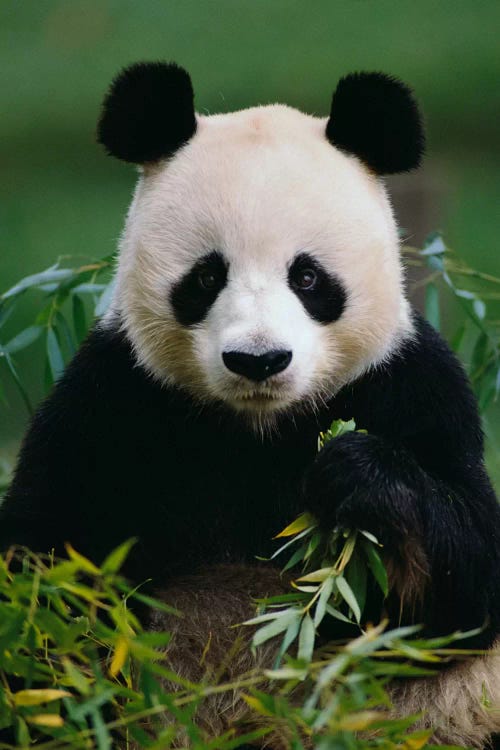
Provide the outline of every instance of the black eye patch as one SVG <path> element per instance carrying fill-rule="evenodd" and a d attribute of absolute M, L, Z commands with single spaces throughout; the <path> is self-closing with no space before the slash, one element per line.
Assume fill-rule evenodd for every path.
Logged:
<path fill-rule="evenodd" d="M 302 253 L 296 256 L 288 272 L 288 285 L 301 301 L 308 314 L 314 319 L 321 323 L 331 323 L 340 317 L 345 307 L 347 299 L 347 294 L 342 284 L 336 277 L 325 270 L 319 261 L 307 253 Z"/>
<path fill-rule="evenodd" d="M 202 321 L 215 301 L 218 295 L 227 282 L 228 265 L 220 252 L 213 251 L 200 259 L 176 284 L 171 291 L 170 298 L 176 320 L 182 325 L 187 326 L 193 325 Z"/>

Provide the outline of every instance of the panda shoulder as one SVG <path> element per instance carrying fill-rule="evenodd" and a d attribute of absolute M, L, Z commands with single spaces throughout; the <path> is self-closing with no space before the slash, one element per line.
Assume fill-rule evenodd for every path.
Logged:
<path fill-rule="evenodd" d="M 360 383 L 359 393 L 369 415 L 367 426 L 390 437 L 394 436 L 430 457 L 448 455 L 456 460 L 466 456 L 482 457 L 483 437 L 477 402 L 463 366 L 442 337 L 418 312 L 413 311 L 413 333 L 404 340 L 388 359 L 376 367 L 364 377 Z"/>

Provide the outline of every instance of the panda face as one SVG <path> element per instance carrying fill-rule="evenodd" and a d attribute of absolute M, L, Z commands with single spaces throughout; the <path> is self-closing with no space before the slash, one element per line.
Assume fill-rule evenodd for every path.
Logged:
<path fill-rule="evenodd" d="M 220 401 L 258 421 L 272 420 L 277 413 L 291 408 L 314 408 L 373 364 L 382 360 L 412 330 L 402 280 L 396 228 L 385 191 L 379 180 L 354 157 L 337 150 L 325 137 L 325 121 L 278 104 L 225 115 L 198 117 L 196 135 L 170 158 L 144 167 L 122 237 L 116 293 L 110 317 L 118 312 L 140 362 L 157 380 L 185 388 L 202 401 Z"/>

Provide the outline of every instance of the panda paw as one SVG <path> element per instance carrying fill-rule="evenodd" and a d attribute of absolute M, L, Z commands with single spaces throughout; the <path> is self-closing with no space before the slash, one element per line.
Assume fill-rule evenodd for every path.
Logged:
<path fill-rule="evenodd" d="M 370 531 L 381 540 L 388 540 L 392 531 L 399 534 L 418 529 L 420 525 L 419 498 L 423 496 L 423 473 L 411 456 L 390 446 L 377 436 L 352 432 L 329 441 L 320 451 L 305 476 L 304 487 L 306 509 L 317 518 L 321 527 L 331 529 L 337 525 Z"/>

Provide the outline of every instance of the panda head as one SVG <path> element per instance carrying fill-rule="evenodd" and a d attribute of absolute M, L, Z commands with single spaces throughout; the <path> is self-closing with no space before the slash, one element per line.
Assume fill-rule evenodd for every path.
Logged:
<path fill-rule="evenodd" d="M 423 131 L 417 107 L 407 86 L 380 73 L 353 74 L 341 79 L 334 94 L 329 118 L 313 117 L 284 105 L 262 106 L 228 114 L 205 116 L 194 112 L 192 86 L 187 72 L 173 64 L 139 63 L 124 70 L 114 81 L 105 100 L 97 137 L 112 156 L 141 165 L 141 174 L 122 237 L 115 296 L 107 321 L 119 317 L 140 364 L 159 382 L 178 385 L 203 402 L 222 402 L 260 424 L 289 409 L 313 408 L 375 364 L 385 359 L 411 331 L 409 308 L 405 295 L 396 224 L 380 175 L 413 169 L 419 164 L 423 149 Z"/>

